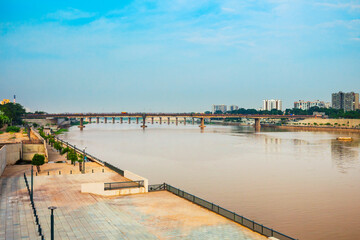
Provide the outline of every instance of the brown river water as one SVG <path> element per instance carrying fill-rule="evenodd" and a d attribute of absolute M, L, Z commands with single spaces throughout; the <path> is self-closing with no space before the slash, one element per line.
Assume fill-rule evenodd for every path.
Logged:
<path fill-rule="evenodd" d="M 252 127 L 239 127 L 208 125 L 202 134 L 197 125 L 188 124 L 184 126 L 149 124 L 145 132 L 136 124 L 114 123 L 86 125 L 84 131 L 80 131 L 76 126 L 60 137 L 81 148 L 87 147 L 86 151 L 122 169 L 126 169 L 148 178 L 151 185 L 165 182 L 226 208 L 266 226 L 298 239 L 316 240 L 320 239 L 335 240 L 360 239 L 360 135 L 355 133 L 302 131 L 269 129 L 263 128 L 261 132 L 255 133 Z M 335 139 L 340 136 L 351 136 L 354 140 L 350 142 L 340 142 Z"/>

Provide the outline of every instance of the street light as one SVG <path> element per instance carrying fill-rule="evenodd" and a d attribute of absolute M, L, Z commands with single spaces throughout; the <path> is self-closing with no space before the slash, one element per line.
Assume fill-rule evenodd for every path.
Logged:
<path fill-rule="evenodd" d="M 83 173 L 85 173 L 85 163 L 87 159 L 85 152 L 85 151 L 87 147 L 86 146 L 83 150 L 83 154 L 84 158 L 83 163 Z"/>
<path fill-rule="evenodd" d="M 51 206 L 47 208 L 50 210 L 51 210 L 51 220 L 50 218 L 51 222 L 51 240 L 54 240 L 54 216 L 53 211 L 58 208 L 54 206 Z"/>

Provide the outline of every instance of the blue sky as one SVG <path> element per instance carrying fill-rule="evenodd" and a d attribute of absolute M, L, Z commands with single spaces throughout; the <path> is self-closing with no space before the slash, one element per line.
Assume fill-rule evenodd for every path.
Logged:
<path fill-rule="evenodd" d="M 290 107 L 295 100 L 330 100 L 331 93 L 338 91 L 360 91 L 360 1 L 255 0 L 235 1 L 230 0 L 216 1 L 103 1 L 15 1 L 0 0 L 0 98 L 10 98 L 16 93 L 18 101 L 32 110 L 44 110 L 50 112 L 90 112 L 147 111 L 160 112 L 204 111 L 210 109 L 212 104 L 235 104 L 247 108 L 259 108 L 265 98 L 283 99 L 285 107 Z"/>

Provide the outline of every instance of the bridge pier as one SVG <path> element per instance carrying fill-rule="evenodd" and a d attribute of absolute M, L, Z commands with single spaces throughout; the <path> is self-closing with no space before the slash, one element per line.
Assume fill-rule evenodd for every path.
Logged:
<path fill-rule="evenodd" d="M 176 117 L 176 125 L 178 125 L 178 117 Z"/>
<path fill-rule="evenodd" d="M 151 123 L 154 124 L 154 117 L 151 118 Z"/>
<path fill-rule="evenodd" d="M 131 122 L 131 118 L 129 116 L 128 118 L 128 124 L 132 123 Z"/>
<path fill-rule="evenodd" d="M 200 130 L 204 130 L 205 126 L 206 127 L 204 123 L 205 123 L 204 118 L 200 118 L 201 122 L 200 126 L 198 126 L 202 129 Z"/>
<path fill-rule="evenodd" d="M 120 122 L 122 125 L 123 121 L 123 118 L 121 116 L 120 118 Z"/>
<path fill-rule="evenodd" d="M 84 118 L 80 118 L 80 125 L 78 127 L 80 128 L 81 132 L 85 126 L 84 127 L 83 122 Z"/>
<path fill-rule="evenodd" d="M 114 125 L 115 121 L 115 117 L 112 117 L 112 122 Z"/>
<path fill-rule="evenodd" d="M 107 117 L 104 117 L 104 122 L 107 123 Z"/>
<path fill-rule="evenodd" d="M 92 121 L 92 118 L 90 116 L 88 119 L 89 125 Z"/>
<path fill-rule="evenodd" d="M 194 125 L 194 120 L 195 122 L 194 118 L 195 119 L 193 116 L 192 121 L 192 125 Z"/>
<path fill-rule="evenodd" d="M 186 117 L 184 117 L 184 125 L 186 125 Z"/>
<path fill-rule="evenodd" d="M 255 132 L 260 132 L 261 129 L 260 118 L 255 118 Z"/>
<path fill-rule="evenodd" d="M 162 118 L 160 116 L 159 120 L 159 124 L 162 124 Z"/>
<path fill-rule="evenodd" d="M 96 117 L 96 123 L 99 124 L 99 117 Z"/>
<path fill-rule="evenodd" d="M 136 124 L 140 123 L 139 122 L 139 118 L 137 116 L 136 118 Z"/>
<path fill-rule="evenodd" d="M 143 120 L 141 128 L 142 127 L 144 131 L 146 127 L 147 127 L 146 124 L 146 116 L 143 116 Z"/>
<path fill-rule="evenodd" d="M 168 125 L 170 125 L 170 117 L 168 117 Z"/>

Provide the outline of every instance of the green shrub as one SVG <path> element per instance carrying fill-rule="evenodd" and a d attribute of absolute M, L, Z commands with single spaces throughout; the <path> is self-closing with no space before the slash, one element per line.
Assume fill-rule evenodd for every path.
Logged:
<path fill-rule="evenodd" d="M 329 122 L 324 125 L 326 125 L 330 126 L 331 124 Z"/>
<path fill-rule="evenodd" d="M 34 123 L 32 124 L 34 128 L 35 128 L 39 126 L 37 123 Z"/>
<path fill-rule="evenodd" d="M 68 132 L 68 129 L 60 129 L 58 130 L 53 134 L 57 135 L 62 134 L 64 132 Z"/>
<path fill-rule="evenodd" d="M 40 166 L 44 164 L 45 162 L 45 156 L 41 154 L 35 154 L 32 159 L 32 165 L 35 165 L 37 167 L 37 171 L 40 172 Z"/>
<path fill-rule="evenodd" d="M 70 149 L 67 147 L 65 149 L 64 147 L 60 153 L 62 155 L 68 152 L 69 152 Z"/>
<path fill-rule="evenodd" d="M 6 128 L 6 132 L 19 132 L 20 131 L 20 127 L 13 126 L 9 126 Z"/>
<path fill-rule="evenodd" d="M 60 152 L 62 149 L 61 144 L 59 142 L 55 142 L 54 144 L 54 148 Z"/>
<path fill-rule="evenodd" d="M 0 130 L 0 134 L 3 134 L 5 132 L 1 131 Z"/>

